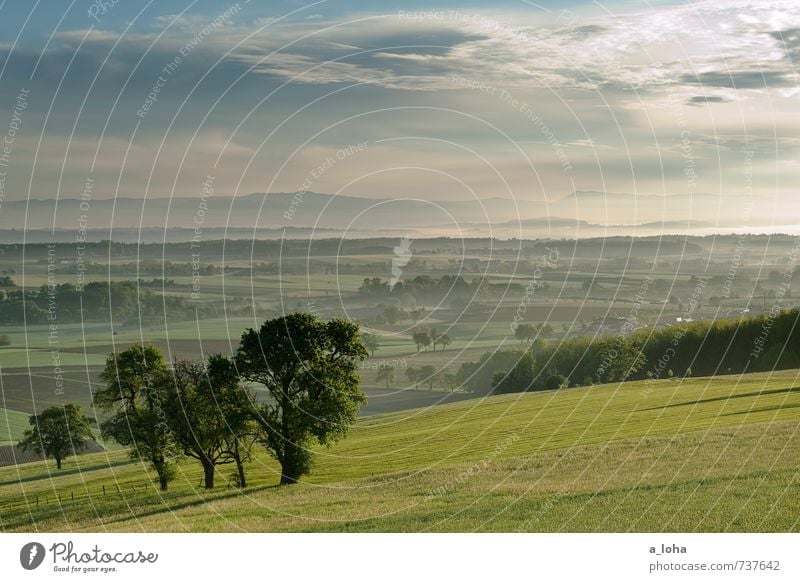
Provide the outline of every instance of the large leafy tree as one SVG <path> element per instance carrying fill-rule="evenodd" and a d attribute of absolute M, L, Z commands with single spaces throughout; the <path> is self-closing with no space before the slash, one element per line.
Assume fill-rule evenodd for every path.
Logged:
<path fill-rule="evenodd" d="M 161 490 L 167 490 L 169 480 L 174 476 L 174 462 L 177 449 L 175 437 L 164 408 L 171 382 L 171 375 L 158 348 L 152 345 L 135 345 L 123 352 L 109 354 L 101 378 L 106 386 L 95 393 L 95 404 L 110 412 L 110 416 L 100 425 L 104 436 L 112 438 L 122 445 L 131 447 L 131 457 L 147 459 L 157 472 Z"/>
<path fill-rule="evenodd" d="M 249 329 L 243 335 L 236 357 L 236 366 L 242 378 L 265 386 L 270 396 L 268 401 L 258 406 L 255 420 L 261 425 L 263 442 L 281 465 L 281 484 L 294 483 L 311 469 L 313 457 L 310 447 L 314 442 L 327 446 L 343 437 L 356 418 L 361 404 L 365 401 L 358 373 L 358 362 L 367 357 L 367 351 L 362 342 L 357 325 L 339 318 L 325 322 L 308 313 L 295 313 L 264 322 L 259 330 Z"/>
<path fill-rule="evenodd" d="M 69 455 L 77 454 L 86 449 L 88 442 L 94 438 L 90 426 L 94 421 L 83 414 L 78 404 L 67 404 L 63 406 L 53 406 L 46 409 L 39 415 L 32 415 L 29 420 L 33 428 L 24 432 L 23 438 L 19 443 L 23 450 L 32 449 L 37 453 L 46 457 L 55 459 L 57 468 L 62 469 L 62 460 Z"/>
<path fill-rule="evenodd" d="M 185 455 L 199 461 L 203 468 L 205 489 L 213 489 L 216 467 L 222 464 L 237 463 L 239 485 L 246 485 L 242 460 L 247 447 L 240 447 L 240 439 L 246 438 L 251 422 L 249 416 L 251 405 L 248 395 L 240 385 L 232 362 L 223 356 L 210 356 L 207 363 L 180 361 L 174 363 L 172 371 L 172 381 L 168 391 L 164 406 L 175 439 Z"/>

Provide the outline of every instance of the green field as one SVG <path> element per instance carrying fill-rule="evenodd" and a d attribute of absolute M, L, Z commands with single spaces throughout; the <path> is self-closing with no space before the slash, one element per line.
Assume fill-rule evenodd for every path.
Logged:
<path fill-rule="evenodd" d="M 18 411 L 5 409 L 0 407 L 0 445 L 12 442 L 17 442 L 22 436 L 25 430 L 30 429 L 29 419 L 29 415 Z"/>
<path fill-rule="evenodd" d="M 777 373 L 632 383 L 483 398 L 361 419 L 346 440 L 328 450 L 320 450 L 315 472 L 299 485 L 277 488 L 277 466 L 263 453 L 249 467 L 250 487 L 242 493 L 226 485 L 233 469 L 221 468 L 217 489 L 209 493 L 199 488 L 201 473 L 196 463 L 185 462 L 166 496 L 155 490 L 152 473 L 120 451 L 69 459 L 57 476 L 51 464 L 35 463 L 0 469 L 0 506 L 4 531 L 473 531 L 796 531 L 800 526 L 800 389 L 797 385 L 799 371 Z"/>

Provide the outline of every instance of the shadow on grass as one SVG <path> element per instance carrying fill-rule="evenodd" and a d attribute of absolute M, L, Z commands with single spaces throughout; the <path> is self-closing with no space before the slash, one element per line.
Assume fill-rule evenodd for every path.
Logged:
<path fill-rule="evenodd" d="M 795 403 L 791 404 L 782 404 L 771 406 L 765 407 L 755 408 L 748 410 L 723 414 L 719 416 L 728 416 L 745 415 L 753 413 L 773 411 L 795 408 L 800 408 L 800 403 Z"/>
<path fill-rule="evenodd" d="M 19 511 L 5 512 L 0 523 L 3 531 L 23 530 L 28 531 L 61 531 L 47 526 L 54 526 L 51 520 L 57 519 L 71 528 L 84 526 L 89 519 L 96 524 L 90 531 L 102 531 L 105 525 L 122 523 L 201 505 L 209 502 L 228 499 L 247 494 L 280 488 L 278 484 L 251 486 L 243 490 L 236 489 L 222 493 L 213 493 L 207 497 L 199 497 L 196 493 L 174 492 L 166 496 L 159 494 L 149 494 L 145 497 L 141 496 L 130 496 L 117 499 L 100 497 L 72 502 L 65 500 L 42 507 L 29 505 L 20 507 Z M 103 519 L 109 515 L 117 515 L 114 519 Z"/>
<path fill-rule="evenodd" d="M 90 465 L 86 467 L 78 467 L 71 469 L 63 469 L 61 470 L 53 469 L 48 473 L 37 474 L 12 480 L 0 481 L 0 487 L 3 486 L 20 484 L 43 480 L 84 473 L 123 466 L 136 462 L 129 459 Z M 3 468 L 14 466 L 10 465 Z"/>
<path fill-rule="evenodd" d="M 741 398 L 756 397 L 769 395 L 782 394 L 800 393 L 800 387 L 792 387 L 790 388 L 784 388 L 736 394 L 692 401 L 683 402 L 648 408 L 637 409 L 637 411 L 649 411 L 701 404 L 725 401 Z"/>

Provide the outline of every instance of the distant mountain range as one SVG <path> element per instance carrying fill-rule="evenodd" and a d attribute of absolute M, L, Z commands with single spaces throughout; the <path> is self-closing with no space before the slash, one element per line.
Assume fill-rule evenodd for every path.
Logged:
<path fill-rule="evenodd" d="M 211 196 L 204 198 L 129 198 L 82 200 L 74 199 L 32 199 L 28 201 L 4 201 L 0 210 L 0 242 L 20 242 L 24 231 L 27 240 L 52 240 L 54 236 L 58 240 L 72 240 L 83 231 L 90 240 L 178 240 L 222 238 L 255 238 L 348 236 L 367 237 L 398 233 L 419 236 L 484 236 L 537 238 L 637 234 L 688 233 L 740 226 L 749 201 L 743 196 L 722 197 L 708 194 L 661 196 L 590 191 L 577 191 L 551 201 L 496 198 L 465 200 L 425 200 L 413 193 L 406 199 L 374 199 L 309 192 L 301 193 L 255 193 L 239 197 Z M 770 224 L 772 210 L 768 204 L 749 204 L 752 208 L 745 225 Z"/>

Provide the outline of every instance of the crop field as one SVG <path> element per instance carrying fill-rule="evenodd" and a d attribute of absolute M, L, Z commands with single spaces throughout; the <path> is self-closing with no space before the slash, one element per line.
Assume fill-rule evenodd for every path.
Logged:
<path fill-rule="evenodd" d="M 25 430 L 30 429 L 29 419 L 29 415 L 14 410 L 10 410 L 0 407 L 0 445 L 18 441 L 22 436 Z"/>
<path fill-rule="evenodd" d="M 797 531 L 800 526 L 800 372 L 793 370 L 777 373 L 628 383 L 481 398 L 361 418 L 346 439 L 329 449 L 320 448 L 314 472 L 299 485 L 276 487 L 278 467 L 264 452 L 248 465 L 249 487 L 242 491 L 228 485 L 234 469 L 222 467 L 215 491 L 202 490 L 199 464 L 181 462 L 178 476 L 164 496 L 156 490 L 153 471 L 119 451 L 68 458 L 59 474 L 50 461 L 0 469 L 1 527 L 6 531 L 639 531 Z"/>

